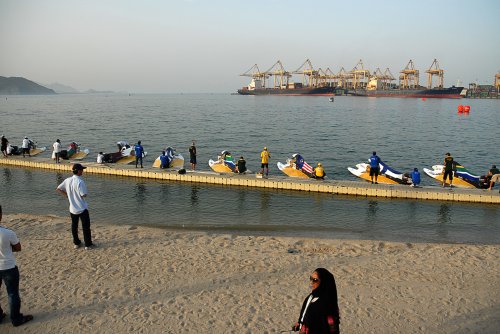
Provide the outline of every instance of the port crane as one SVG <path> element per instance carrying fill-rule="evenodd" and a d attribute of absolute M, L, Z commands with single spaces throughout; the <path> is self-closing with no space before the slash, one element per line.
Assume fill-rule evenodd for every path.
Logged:
<path fill-rule="evenodd" d="M 419 70 L 414 69 L 414 65 L 412 60 L 410 60 L 408 64 L 406 66 L 402 71 L 400 71 L 399 81 L 399 85 L 401 89 L 413 89 L 418 87 L 419 85 Z"/>
<path fill-rule="evenodd" d="M 269 77 L 273 77 L 274 79 L 274 88 L 288 88 L 289 84 L 289 80 L 292 76 L 290 73 L 285 70 L 280 60 L 277 61 L 277 62 L 266 71 L 263 73 Z"/>
<path fill-rule="evenodd" d="M 343 66 L 335 76 L 334 80 L 336 80 L 337 86 L 343 88 L 343 89 L 347 89 L 348 87 L 348 83 L 349 75 L 344 68 Z"/>
<path fill-rule="evenodd" d="M 318 71 L 314 70 L 314 69 L 311 62 L 308 58 L 298 69 L 292 72 L 294 74 L 302 74 L 302 83 L 304 87 L 313 87 L 317 86 L 318 78 L 319 80 L 319 75 Z"/>
<path fill-rule="evenodd" d="M 359 61 L 353 69 L 349 72 L 353 90 L 354 89 L 361 88 L 366 88 L 368 81 L 370 77 L 370 71 L 365 69 L 362 60 L 360 59 Z"/>
<path fill-rule="evenodd" d="M 263 88 L 267 87 L 266 86 L 266 79 L 270 76 L 265 72 L 261 72 L 257 64 L 254 64 L 251 68 L 239 76 L 243 76 L 250 77 L 254 80 L 251 81 L 257 81 L 261 82 Z"/>
<path fill-rule="evenodd" d="M 495 76 L 495 85 L 497 92 L 497 94 L 500 93 L 500 70 Z"/>
<path fill-rule="evenodd" d="M 437 59 L 434 59 L 434 60 L 430 67 L 426 72 L 428 75 L 428 81 L 427 88 L 431 89 L 432 87 L 433 76 L 436 75 L 438 78 L 437 86 L 435 87 L 442 88 L 443 88 L 444 74 L 444 70 L 440 69 Z"/>

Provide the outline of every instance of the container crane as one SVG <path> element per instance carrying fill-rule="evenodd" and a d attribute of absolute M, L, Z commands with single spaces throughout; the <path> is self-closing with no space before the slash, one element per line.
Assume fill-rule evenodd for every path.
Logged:
<path fill-rule="evenodd" d="M 251 68 L 244 73 L 239 75 L 242 76 L 251 77 L 252 81 L 251 85 L 253 84 L 255 88 L 255 86 L 259 86 L 259 88 L 265 88 L 266 86 L 266 79 L 268 78 L 268 74 L 265 72 L 261 72 L 257 64 L 254 64 Z"/>
<path fill-rule="evenodd" d="M 497 91 L 497 94 L 500 93 L 500 70 L 495 76 L 495 87 Z"/>
<path fill-rule="evenodd" d="M 362 88 L 366 88 L 370 75 L 370 71 L 365 69 L 362 60 L 360 59 L 358 63 L 356 65 L 349 73 L 351 77 L 352 87 L 353 89 Z"/>
<path fill-rule="evenodd" d="M 308 58 L 298 69 L 292 72 L 294 74 L 302 74 L 302 83 L 304 87 L 313 87 L 317 86 L 317 81 L 319 80 L 319 76 L 318 71 L 314 70 L 314 69 L 311 62 Z"/>
<path fill-rule="evenodd" d="M 263 72 L 269 77 L 273 77 L 274 79 L 274 88 L 278 88 L 285 89 L 289 87 L 289 80 L 292 76 L 289 72 L 285 71 L 285 70 L 280 60 L 279 60 L 272 66 L 267 71 Z"/>
<path fill-rule="evenodd" d="M 434 59 L 434 60 L 430 67 L 426 72 L 428 75 L 428 81 L 427 88 L 431 89 L 432 87 L 433 76 L 436 75 L 438 78 L 437 88 L 443 88 L 444 74 L 444 70 L 440 69 L 437 59 Z"/>
<path fill-rule="evenodd" d="M 410 60 L 408 64 L 406 66 L 400 73 L 399 81 L 399 85 L 401 89 L 414 89 L 418 87 L 419 85 L 419 70 L 414 69 L 414 65 L 412 60 Z"/>

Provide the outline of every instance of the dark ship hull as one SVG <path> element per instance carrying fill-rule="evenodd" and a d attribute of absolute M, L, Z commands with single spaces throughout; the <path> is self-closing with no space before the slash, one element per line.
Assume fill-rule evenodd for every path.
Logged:
<path fill-rule="evenodd" d="M 299 96 L 304 95 L 311 96 L 330 96 L 334 94 L 334 87 L 324 86 L 326 87 L 315 87 L 289 88 L 285 89 L 275 88 L 269 88 L 249 89 L 245 87 L 243 89 L 239 89 L 238 93 L 242 95 L 271 95 L 294 96 Z"/>
<path fill-rule="evenodd" d="M 358 96 L 373 97 L 389 97 L 412 98 L 462 98 L 461 93 L 464 87 L 453 87 L 448 88 L 418 89 L 405 89 L 369 90 L 363 89 L 349 90 L 348 95 Z"/>

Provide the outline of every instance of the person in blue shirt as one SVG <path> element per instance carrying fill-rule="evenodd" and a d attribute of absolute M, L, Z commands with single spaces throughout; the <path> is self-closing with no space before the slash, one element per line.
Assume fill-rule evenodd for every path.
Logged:
<path fill-rule="evenodd" d="M 411 173 L 412 185 L 414 187 L 418 187 L 421 181 L 420 172 L 419 174 L 418 168 L 414 168 L 413 172 Z"/>
<path fill-rule="evenodd" d="M 167 152 L 163 151 L 161 156 L 160 157 L 160 168 L 165 169 L 165 168 L 169 168 L 170 163 L 169 158 L 166 154 L 166 153 Z"/>
<path fill-rule="evenodd" d="M 143 158 L 144 150 L 141 144 L 141 141 L 138 141 L 137 145 L 134 147 L 136 159 L 136 169 L 138 166 L 138 162 L 140 161 L 141 168 L 143 168 Z"/>
<path fill-rule="evenodd" d="M 369 159 L 370 167 L 370 171 L 371 183 L 373 184 L 375 178 L 375 184 L 379 184 L 378 183 L 377 181 L 380 170 L 380 169 L 379 165 L 381 161 L 379 157 L 377 156 L 375 150 L 372 155 Z"/>

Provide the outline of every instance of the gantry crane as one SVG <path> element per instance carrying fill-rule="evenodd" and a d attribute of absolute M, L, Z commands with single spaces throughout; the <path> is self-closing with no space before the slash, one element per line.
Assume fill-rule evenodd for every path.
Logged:
<path fill-rule="evenodd" d="M 383 81 L 382 79 L 384 89 L 386 89 L 391 88 L 392 84 L 392 80 L 393 82 L 395 79 L 389 68 L 386 68 L 385 72 L 384 70 L 384 74 Z"/>
<path fill-rule="evenodd" d="M 430 67 L 426 72 L 427 74 L 428 72 L 428 81 L 427 88 L 431 89 L 432 87 L 433 76 L 436 75 L 438 78 L 437 88 L 443 88 L 444 74 L 444 70 L 440 69 L 437 59 L 434 59 L 434 60 Z"/>
<path fill-rule="evenodd" d="M 419 85 L 419 71 L 414 69 L 414 65 L 412 60 L 410 60 L 408 64 L 406 66 L 400 73 L 401 74 L 399 78 L 399 85 L 401 89 L 413 89 L 418 87 Z"/>
<path fill-rule="evenodd" d="M 335 79 L 337 82 L 337 86 L 343 88 L 343 89 L 347 89 L 348 88 L 349 80 L 349 75 L 344 68 L 343 66 L 339 71 L 335 77 Z"/>
<path fill-rule="evenodd" d="M 495 86 L 498 94 L 499 92 L 500 94 L 500 70 L 495 76 Z"/>
<path fill-rule="evenodd" d="M 266 79 L 268 78 L 268 74 L 265 72 L 261 72 L 257 64 L 254 64 L 251 68 L 244 73 L 239 75 L 242 76 L 250 77 L 254 80 L 251 81 L 260 81 L 262 85 L 262 89 L 266 87 Z"/>
<path fill-rule="evenodd" d="M 267 71 L 263 72 L 269 77 L 273 76 L 274 80 L 274 88 L 279 88 L 283 89 L 288 88 L 289 84 L 289 80 L 292 76 L 290 73 L 285 70 L 280 60 L 279 60 L 272 66 Z"/>
<path fill-rule="evenodd" d="M 364 65 L 361 59 L 359 61 L 353 69 L 349 72 L 353 90 L 354 89 L 361 88 L 366 88 L 370 75 L 370 74 L 369 70 L 364 69 Z"/>
<path fill-rule="evenodd" d="M 312 64 L 308 58 L 298 69 L 292 72 L 294 74 L 302 74 L 302 83 L 304 87 L 313 87 L 317 86 L 319 78 L 318 71 L 314 70 Z"/>

